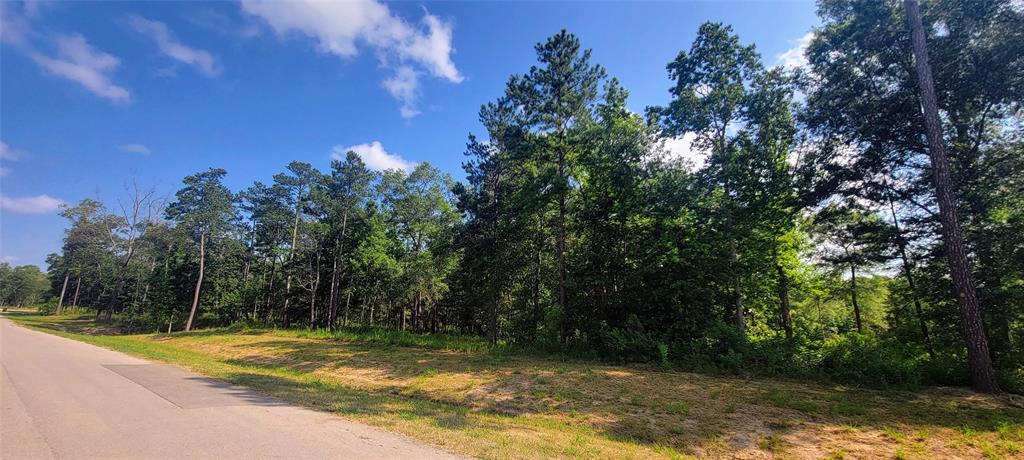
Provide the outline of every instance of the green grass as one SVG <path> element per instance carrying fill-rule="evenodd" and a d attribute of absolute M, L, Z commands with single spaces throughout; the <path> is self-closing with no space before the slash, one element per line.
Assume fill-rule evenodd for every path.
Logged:
<path fill-rule="evenodd" d="M 439 350 L 467 352 L 477 352 L 486 351 L 492 348 L 488 341 L 479 337 L 448 334 L 417 334 L 378 327 L 342 327 L 333 332 L 327 329 L 279 329 L 250 326 L 242 323 L 229 326 L 202 330 L 196 334 L 263 334 L 270 333 L 283 337 L 333 340 L 343 342 L 368 343 L 391 346 L 418 347 Z"/>
<path fill-rule="evenodd" d="M 803 412 L 814 413 L 818 411 L 818 405 L 806 400 L 798 398 L 789 390 L 777 388 L 772 388 L 763 394 L 763 398 L 773 405 L 777 407 L 787 408 Z"/>
<path fill-rule="evenodd" d="M 478 338 L 443 335 L 422 336 L 392 331 L 348 329 L 336 332 L 256 329 L 239 326 L 186 333 L 119 335 L 107 325 L 93 323 L 90 316 L 40 317 L 20 312 L 9 316 L 26 326 L 157 361 L 172 363 L 294 403 L 393 431 L 459 453 L 482 458 L 679 458 L 689 456 L 733 457 L 750 451 L 801 458 L 841 458 L 847 451 L 874 458 L 956 456 L 968 458 L 1019 458 L 1024 447 L 1024 411 L 998 399 L 952 389 L 928 389 L 915 392 L 882 392 L 769 379 L 750 379 L 669 371 L 659 366 L 616 366 L 578 360 L 553 359 L 492 349 Z"/>

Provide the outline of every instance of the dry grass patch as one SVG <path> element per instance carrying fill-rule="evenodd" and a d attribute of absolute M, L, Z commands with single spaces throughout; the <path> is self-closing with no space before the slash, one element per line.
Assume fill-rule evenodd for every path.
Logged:
<path fill-rule="evenodd" d="M 929 389 L 918 392 L 882 392 L 788 381 L 702 375 L 642 366 L 616 366 L 584 361 L 565 361 L 479 351 L 434 349 L 305 337 L 286 331 L 205 331 L 191 334 L 110 336 L 84 334 L 91 321 L 25 316 L 18 321 L 103 346 L 177 364 L 296 403 L 388 429 L 459 453 L 488 458 L 678 458 L 682 457 L 775 458 L 1020 458 L 1024 444 L 1024 411 L 1003 400 L 956 389 Z"/>

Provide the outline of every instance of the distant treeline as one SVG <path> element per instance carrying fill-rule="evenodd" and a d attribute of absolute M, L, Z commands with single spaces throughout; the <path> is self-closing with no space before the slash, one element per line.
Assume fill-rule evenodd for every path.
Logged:
<path fill-rule="evenodd" d="M 871 384 L 960 383 L 991 392 L 989 357 L 1005 388 L 1021 389 L 1024 333 L 1024 163 L 1021 114 L 1024 91 L 1024 21 L 1019 5 L 1009 0 L 928 1 L 923 18 L 955 209 L 938 207 L 926 121 L 904 1 L 824 0 L 818 6 L 821 20 L 799 69 L 767 68 L 755 47 L 743 43 L 728 25 L 707 22 L 667 69 L 665 105 L 639 114 L 627 109 L 627 91 L 596 62 L 573 34 L 563 31 L 536 45 L 537 65 L 509 78 L 506 91 L 480 109 L 481 137 L 468 137 L 464 181 L 455 180 L 425 162 L 408 171 L 372 172 L 354 152 L 322 171 L 295 161 L 282 173 L 237 192 L 223 186 L 224 170 L 213 168 L 187 177 L 173 199 L 136 189 L 113 211 L 91 198 L 63 210 L 70 223 L 61 253 L 49 257 L 49 274 L 57 309 L 76 304 L 95 308 L 98 316 L 141 330 L 177 330 L 242 322 L 278 327 L 374 326 L 415 332 L 477 334 L 502 344 L 585 353 L 608 359 L 673 363 L 724 370 L 814 374 Z M 665 147 L 689 139 L 702 164 L 692 165 Z M 966 258 L 947 257 L 954 242 L 962 242 Z M 963 238 L 947 231 L 953 215 Z M 976 292 L 975 309 L 965 292 Z"/>
<path fill-rule="evenodd" d="M 36 265 L 27 265 L 12 267 L 8 262 L 0 262 L 0 306 L 12 306 L 21 307 L 37 305 L 43 301 L 50 292 L 50 283 L 46 275 Z"/>

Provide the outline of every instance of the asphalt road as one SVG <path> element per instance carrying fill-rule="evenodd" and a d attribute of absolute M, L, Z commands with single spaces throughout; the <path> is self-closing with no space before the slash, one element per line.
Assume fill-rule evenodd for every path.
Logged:
<path fill-rule="evenodd" d="M 286 458 L 290 459 L 363 458 L 453 458 L 449 453 L 415 443 L 402 437 L 326 414 L 293 406 L 228 384 L 193 374 L 177 367 L 149 362 L 98 347 L 16 326 L 9 320 L 0 317 L 0 459 L 153 459 L 157 458 L 238 459 Z"/>

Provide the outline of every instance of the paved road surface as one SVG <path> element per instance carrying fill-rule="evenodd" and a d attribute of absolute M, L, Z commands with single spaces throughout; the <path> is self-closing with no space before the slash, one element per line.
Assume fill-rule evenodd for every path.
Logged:
<path fill-rule="evenodd" d="M 238 387 L 190 373 L 176 367 L 148 362 L 116 352 L 16 326 L 8 319 L 0 318 L 0 460 L 43 459 L 192 458 L 196 459 L 329 458 L 410 458 L 423 459 L 452 457 L 446 453 L 382 431 L 326 414 L 292 406 Z"/>

